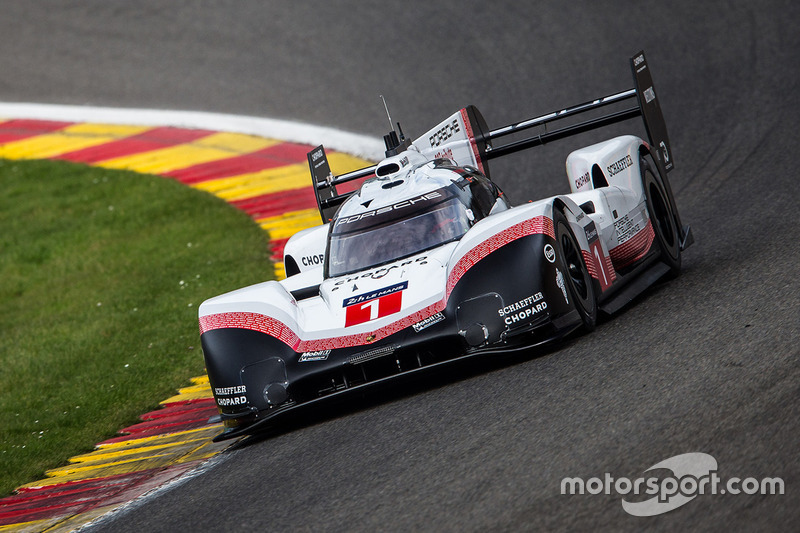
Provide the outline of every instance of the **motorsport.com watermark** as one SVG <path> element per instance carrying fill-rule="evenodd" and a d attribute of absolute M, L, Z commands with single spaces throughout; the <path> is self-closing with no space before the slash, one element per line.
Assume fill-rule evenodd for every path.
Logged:
<path fill-rule="evenodd" d="M 561 495 L 605 494 L 610 496 L 614 492 L 625 497 L 646 495 L 653 497 L 642 501 L 634 501 L 622 500 L 622 507 L 628 513 L 635 516 L 655 516 L 678 508 L 700 495 L 710 494 L 715 495 L 733 494 L 738 495 L 784 495 L 784 480 L 776 477 L 766 477 L 760 480 L 752 477 L 741 478 L 732 477 L 724 481 L 717 475 L 717 462 L 715 458 L 705 453 L 686 453 L 669 458 L 650 467 L 645 472 L 657 469 L 671 470 L 672 475 L 665 477 L 660 476 L 640 477 L 633 480 L 624 477 L 616 478 L 607 472 L 602 477 L 593 477 L 586 480 L 579 477 L 567 477 L 561 480 Z"/>

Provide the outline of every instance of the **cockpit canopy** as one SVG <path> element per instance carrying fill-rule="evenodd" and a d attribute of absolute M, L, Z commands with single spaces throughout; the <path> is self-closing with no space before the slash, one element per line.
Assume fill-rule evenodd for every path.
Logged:
<path fill-rule="evenodd" d="M 448 171 L 446 180 L 439 180 L 443 186 L 425 193 L 373 209 L 347 215 L 337 214 L 330 227 L 326 257 L 325 277 L 335 277 L 350 274 L 408 257 L 459 239 L 463 236 L 472 225 L 489 214 L 501 194 L 497 186 L 476 170 L 456 167 L 446 160 L 438 160 L 428 165 L 428 169 Z M 359 201 L 363 199 L 352 198 L 348 201 Z"/>

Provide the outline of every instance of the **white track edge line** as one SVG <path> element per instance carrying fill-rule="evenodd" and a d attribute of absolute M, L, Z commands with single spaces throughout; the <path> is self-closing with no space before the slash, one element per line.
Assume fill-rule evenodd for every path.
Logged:
<path fill-rule="evenodd" d="M 172 126 L 249 134 L 286 141 L 312 145 L 322 144 L 331 149 L 375 161 L 384 158 L 384 146 L 383 141 L 373 137 L 347 132 L 333 128 L 277 119 L 197 111 L 172 111 L 152 109 L 119 108 L 52 104 L 0 102 L 0 117 L 11 119 L 17 118 L 150 126 Z"/>
<path fill-rule="evenodd" d="M 227 461 L 233 454 L 217 453 L 211 457 L 200 461 L 198 465 L 169 480 L 162 484 L 147 491 L 133 499 L 123 503 L 79 526 L 72 531 L 76 533 L 87 531 L 92 531 L 94 527 L 113 521 L 159 497 L 163 494 L 183 485 L 196 477 L 203 475 L 208 471 L 216 467 L 221 463 Z M 71 516 L 78 516 L 83 513 L 79 514 Z"/>

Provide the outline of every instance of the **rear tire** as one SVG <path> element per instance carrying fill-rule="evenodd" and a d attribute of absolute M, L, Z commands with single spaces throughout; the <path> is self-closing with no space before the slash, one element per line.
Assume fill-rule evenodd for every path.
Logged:
<path fill-rule="evenodd" d="M 589 274 L 580 248 L 565 216 L 562 212 L 554 209 L 554 215 L 553 219 L 557 251 L 561 258 L 563 265 L 567 270 L 564 274 L 565 281 L 569 295 L 581 318 L 585 330 L 592 331 L 595 327 L 597 319 L 597 305 L 593 280 Z"/>
<path fill-rule="evenodd" d="M 642 181 L 647 209 L 655 235 L 655 239 L 661 251 L 661 259 L 670 269 L 670 273 L 673 277 L 679 275 L 681 266 L 680 232 L 675 221 L 675 211 L 670 203 L 661 180 L 655 173 L 649 162 L 641 158 Z"/>

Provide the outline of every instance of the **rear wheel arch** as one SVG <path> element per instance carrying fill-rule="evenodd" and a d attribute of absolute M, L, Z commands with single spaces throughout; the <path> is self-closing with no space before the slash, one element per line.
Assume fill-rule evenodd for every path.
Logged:
<path fill-rule="evenodd" d="M 675 207 L 671 201 L 663 180 L 656 165 L 652 165 L 647 157 L 641 157 L 640 162 L 643 192 L 648 213 L 655 235 L 655 241 L 661 250 L 661 259 L 670 269 L 670 274 L 675 277 L 680 273 L 681 265 L 681 233 Z"/>

